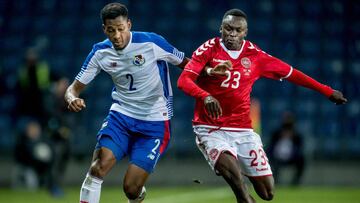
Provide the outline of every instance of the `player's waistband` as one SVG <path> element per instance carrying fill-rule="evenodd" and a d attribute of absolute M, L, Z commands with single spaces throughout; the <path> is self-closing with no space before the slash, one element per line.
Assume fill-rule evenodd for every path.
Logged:
<path fill-rule="evenodd" d="M 209 129 L 209 132 L 211 132 L 219 130 L 234 132 L 253 132 L 253 129 L 249 128 L 242 128 L 226 127 L 219 126 L 203 125 L 193 125 L 193 128 L 202 127 L 200 128 L 205 128 Z"/>
<path fill-rule="evenodd" d="M 121 105 L 118 103 L 113 103 L 111 106 L 110 110 L 118 112 L 127 116 L 133 118 L 144 121 L 165 121 L 170 120 L 171 117 L 167 111 L 166 107 L 160 111 L 154 111 L 142 109 L 137 109 L 139 110 L 134 109 L 126 108 Z"/>

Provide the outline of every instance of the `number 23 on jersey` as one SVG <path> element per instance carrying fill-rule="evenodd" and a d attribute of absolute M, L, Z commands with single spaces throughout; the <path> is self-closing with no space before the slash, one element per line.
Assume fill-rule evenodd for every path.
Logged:
<path fill-rule="evenodd" d="M 220 86 L 223 87 L 227 88 L 229 87 L 235 89 L 239 87 L 240 80 L 241 76 L 240 72 L 236 71 L 235 70 L 232 74 L 231 72 L 227 70 L 226 72 L 225 70 L 225 72 L 227 76 L 227 78 L 222 82 Z"/>

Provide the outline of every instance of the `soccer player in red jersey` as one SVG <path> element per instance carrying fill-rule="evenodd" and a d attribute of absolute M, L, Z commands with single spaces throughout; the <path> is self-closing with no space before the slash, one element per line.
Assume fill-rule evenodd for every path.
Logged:
<path fill-rule="evenodd" d="M 261 77 L 279 80 L 285 79 L 295 84 L 309 88 L 319 92 L 336 104 L 345 104 L 347 100 L 340 91 L 334 90 L 330 87 L 322 84 L 282 61 L 266 53 L 253 43 L 244 39 L 247 34 L 247 18 L 245 13 L 238 9 L 231 9 L 225 13 L 220 29 L 221 38 L 216 37 L 205 42 L 193 53 L 191 61 L 187 64 L 178 81 L 178 87 L 186 93 L 196 98 L 196 103 L 193 122 L 193 126 L 196 137 L 196 143 L 213 169 L 227 181 L 236 196 L 238 202 L 255 202 L 254 198 L 248 193 L 242 175 L 247 176 L 252 183 L 257 194 L 264 200 L 272 200 L 274 193 L 274 182 L 271 169 L 264 151 L 260 137 L 252 129 L 250 117 L 250 95 L 254 82 Z M 213 74 L 218 74 L 224 72 L 224 77 L 209 77 Z M 207 76 L 199 76 L 204 68 Z M 206 64 L 216 68 L 205 68 Z M 215 66 L 222 63 L 220 68 Z M 224 71 L 224 66 L 228 68 Z"/>

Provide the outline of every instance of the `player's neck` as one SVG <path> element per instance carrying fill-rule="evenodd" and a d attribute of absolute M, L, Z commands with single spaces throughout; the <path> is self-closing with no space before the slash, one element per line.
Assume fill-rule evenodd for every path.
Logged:
<path fill-rule="evenodd" d="M 240 44 L 241 45 L 239 50 L 229 50 L 222 41 L 221 43 L 220 41 L 220 44 L 224 51 L 227 52 L 228 55 L 233 59 L 237 59 L 240 55 L 243 49 L 243 46 L 245 42 L 245 40 L 242 40 Z"/>
<path fill-rule="evenodd" d="M 222 38 L 220 41 L 220 42 L 224 49 L 229 52 L 234 52 L 241 51 L 243 46 L 243 43 L 245 43 L 245 40 L 244 39 L 240 41 L 239 46 L 235 49 L 231 49 L 227 47 L 226 47 L 225 43 L 222 42 Z"/>

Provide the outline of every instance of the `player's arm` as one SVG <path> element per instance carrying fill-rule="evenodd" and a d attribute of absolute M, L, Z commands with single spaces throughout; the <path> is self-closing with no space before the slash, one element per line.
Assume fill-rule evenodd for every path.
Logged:
<path fill-rule="evenodd" d="M 200 70 L 204 69 L 206 73 L 211 76 L 212 75 L 222 76 L 228 74 L 225 72 L 232 68 L 232 65 L 230 61 L 228 61 L 219 64 L 213 68 L 209 66 L 204 66 L 200 61 L 196 59 L 192 59 L 187 65 L 185 69 L 180 76 L 177 84 L 179 89 L 183 90 L 187 94 L 200 100 L 204 102 L 205 109 L 211 118 L 216 119 L 222 116 L 222 109 L 220 104 L 218 100 L 212 96 L 206 91 L 199 87 L 196 83 L 196 81 L 199 75 L 198 73 L 191 70 Z"/>
<path fill-rule="evenodd" d="M 218 64 L 214 67 L 213 68 L 209 66 L 205 66 L 204 70 L 205 70 L 206 75 L 211 76 L 227 76 L 229 70 L 232 70 L 232 64 L 229 60 Z"/>
<path fill-rule="evenodd" d="M 80 93 L 85 89 L 86 85 L 82 83 L 77 80 L 74 80 L 73 82 L 67 89 L 64 96 L 65 100 L 66 101 L 68 105 L 68 109 L 72 111 L 77 112 L 81 111 L 82 109 L 86 107 L 85 101 L 81 98 L 79 98 Z"/>
<path fill-rule="evenodd" d="M 324 95 L 337 105 L 346 103 L 347 99 L 343 97 L 343 95 L 340 91 L 334 90 L 330 87 L 326 85 L 322 84 L 309 76 L 294 68 L 279 59 L 276 58 L 269 55 L 264 52 L 259 51 L 258 58 L 261 65 L 260 74 L 265 77 L 273 79 L 281 79 L 279 80 L 285 79 L 295 84 L 314 90 Z"/>
<path fill-rule="evenodd" d="M 210 117 L 214 119 L 219 118 L 222 114 L 222 109 L 218 100 L 212 96 L 209 93 L 198 86 L 195 81 L 197 80 L 198 75 L 192 72 L 185 70 L 184 70 L 180 76 L 177 83 L 178 88 L 183 91 L 190 96 L 199 99 L 204 102 L 204 104 L 206 111 L 210 116 Z"/>
<path fill-rule="evenodd" d="M 79 112 L 80 111 L 86 107 L 85 101 L 81 98 L 79 98 L 80 93 L 85 89 L 86 85 L 90 83 L 96 76 L 101 70 L 101 68 L 96 57 L 97 44 L 95 44 L 92 50 L 88 55 L 82 66 L 81 70 L 75 78 L 73 82 L 67 89 L 64 96 L 65 100 L 66 101 L 68 105 L 68 109 L 75 112 Z"/>
<path fill-rule="evenodd" d="M 296 69 L 293 69 L 292 73 L 285 79 L 295 84 L 312 89 L 319 92 L 329 98 L 329 100 L 333 102 L 338 105 L 347 103 L 347 100 L 340 91 L 332 89 L 332 88 L 326 85 L 322 84 L 309 76 Z"/>
<path fill-rule="evenodd" d="M 232 65 L 231 61 L 227 61 L 220 63 L 214 67 L 212 67 L 208 65 L 206 65 L 201 73 L 202 77 L 203 75 L 214 76 L 225 76 L 228 74 L 227 71 L 232 69 Z M 185 57 L 183 61 L 178 65 L 177 66 L 183 70 L 190 60 L 189 58 Z"/>
<path fill-rule="evenodd" d="M 189 58 L 185 57 L 184 57 L 183 61 L 179 64 L 176 66 L 182 69 L 184 69 L 186 65 L 187 65 L 190 60 Z"/>

